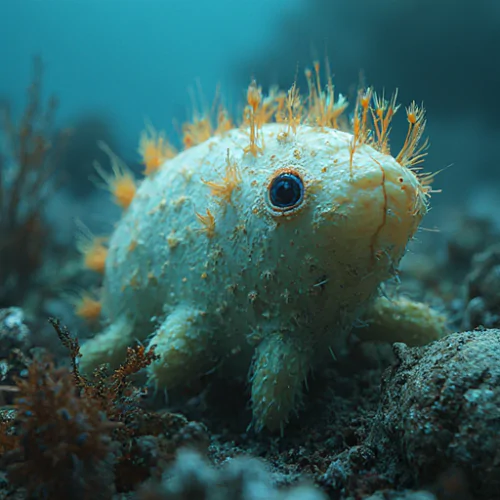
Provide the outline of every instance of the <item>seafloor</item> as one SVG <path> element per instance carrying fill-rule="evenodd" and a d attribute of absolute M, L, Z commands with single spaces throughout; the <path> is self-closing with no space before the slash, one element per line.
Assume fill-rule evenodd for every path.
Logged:
<path fill-rule="evenodd" d="M 1 496 L 9 498 L 261 499 L 266 498 L 307 499 L 491 499 L 500 498 L 500 329 L 500 262 L 499 235 L 487 220 L 464 216 L 441 254 L 431 245 L 421 244 L 406 256 L 398 291 L 429 302 L 449 316 L 452 334 L 423 348 L 410 348 L 402 344 L 389 345 L 361 344 L 353 334 L 350 354 L 311 379 L 303 410 L 288 424 L 283 435 L 255 434 L 247 428 L 250 421 L 247 389 L 241 380 L 214 381 L 209 373 L 200 383 L 179 394 L 147 394 L 133 388 L 134 373 L 147 363 L 148 352 L 134 351 L 122 373 L 102 374 L 90 381 L 68 368 L 79 347 L 71 333 L 55 320 L 49 323 L 43 306 L 36 315 L 13 307 L 0 310 L 2 427 Z M 57 306 L 51 298 L 45 307 L 54 310 Z"/>

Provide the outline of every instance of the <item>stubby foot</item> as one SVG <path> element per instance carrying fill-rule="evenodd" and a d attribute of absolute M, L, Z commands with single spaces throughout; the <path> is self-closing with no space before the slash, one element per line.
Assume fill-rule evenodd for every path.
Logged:
<path fill-rule="evenodd" d="M 112 368 L 116 367 L 125 360 L 127 348 L 134 344 L 134 328 L 132 323 L 123 316 L 122 316 L 105 329 L 103 332 L 88 340 L 83 344 L 80 351 L 82 355 L 80 359 L 79 366 L 82 373 L 89 374 L 96 368 L 102 364 L 109 363 Z"/>
<path fill-rule="evenodd" d="M 312 350 L 305 348 L 300 348 L 293 339 L 289 338 L 282 334 L 273 334 L 266 338 L 257 346 L 251 370 L 251 396 L 254 428 L 258 431 L 265 427 L 272 431 L 283 428 L 291 412 L 297 409 L 301 404 L 304 384 L 311 366 Z"/>
<path fill-rule="evenodd" d="M 213 363 L 211 352 L 211 336 L 206 326 L 203 313 L 189 306 L 180 306 L 169 315 L 151 337 L 150 345 L 155 345 L 155 353 L 160 358 L 148 367 L 149 382 L 157 387 L 168 389 L 180 385 L 201 375 L 211 368 Z"/>
<path fill-rule="evenodd" d="M 356 330 L 356 334 L 363 340 L 393 342 L 403 342 L 409 346 L 421 346 L 443 337 L 449 332 L 446 325 L 447 318 L 423 303 L 415 302 L 403 297 L 391 299 L 381 296 L 373 301 L 364 316 L 367 326 Z"/>

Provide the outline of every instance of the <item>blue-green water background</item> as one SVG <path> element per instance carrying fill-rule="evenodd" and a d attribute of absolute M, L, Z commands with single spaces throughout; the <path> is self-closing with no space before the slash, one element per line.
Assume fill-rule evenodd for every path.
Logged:
<path fill-rule="evenodd" d="M 21 113 L 30 79 L 32 55 L 41 54 L 44 64 L 44 93 L 54 93 L 59 99 L 58 125 L 70 127 L 91 116 L 103 122 L 120 154 L 132 163 L 137 161 L 137 139 L 146 119 L 175 137 L 180 124 L 192 114 L 192 102 L 187 88 L 200 85 L 209 104 L 219 83 L 227 104 L 234 110 L 244 99 L 246 86 L 253 75 L 265 88 L 276 82 L 287 88 L 298 74 L 300 84 L 304 68 L 315 59 L 329 58 L 337 89 L 351 96 L 363 74 L 364 82 L 388 93 L 399 87 L 400 102 L 405 106 L 412 100 L 425 103 L 428 113 L 428 133 L 431 145 L 426 169 L 434 171 L 453 165 L 437 177 L 435 186 L 444 190 L 443 194 L 436 196 L 429 225 L 447 230 L 455 212 L 468 211 L 493 214 L 500 211 L 500 170 L 498 166 L 498 145 L 500 141 L 500 66 L 497 59 L 500 48 L 500 2 L 489 0 L 260 0 L 247 1 L 213 0 L 0 0 L 0 96 L 11 101 L 14 112 Z M 70 195 L 60 199 L 57 207 L 65 206 L 67 213 L 87 220 L 112 218 L 112 208 L 92 199 L 94 188 L 84 176 Z M 406 129 L 402 112 L 394 126 L 394 148 L 402 139 Z M 67 167 L 79 179 L 76 169 L 86 169 L 74 157 Z"/>

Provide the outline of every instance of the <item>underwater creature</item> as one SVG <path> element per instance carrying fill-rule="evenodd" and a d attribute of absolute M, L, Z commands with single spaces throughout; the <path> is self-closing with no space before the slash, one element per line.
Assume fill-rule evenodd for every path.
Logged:
<path fill-rule="evenodd" d="M 116 366 L 125 356 L 128 347 L 137 340 L 154 345 L 159 359 L 147 368 L 151 385 L 167 389 L 185 384 L 214 368 L 226 375 L 249 372 L 254 429 L 282 430 L 290 415 L 300 407 L 309 372 L 346 351 L 346 342 L 354 323 L 363 317 L 370 331 L 370 310 L 376 318 L 376 330 L 383 341 L 385 320 L 390 323 L 391 336 L 398 330 L 400 340 L 419 345 L 442 335 L 445 320 L 425 305 L 392 301 L 380 295 L 380 284 L 397 274 L 397 266 L 427 209 L 432 176 L 419 173 L 427 144 L 420 142 L 425 124 L 424 111 L 413 103 L 407 110 L 408 133 L 400 153 L 391 157 L 389 146 L 390 123 L 397 109 L 395 96 L 388 101 L 369 90 L 360 91 L 350 123 L 345 117 L 346 99 L 335 95 L 331 78 L 323 88 L 318 64 L 313 71 L 306 71 L 310 92 L 302 97 L 295 84 L 287 93 L 273 89 L 266 98 L 254 82 L 249 87 L 241 125 L 235 127 L 222 107 L 213 123 L 209 116 L 199 116 L 183 129 L 184 150 L 177 154 L 162 135 L 152 129 L 140 138 L 146 177 L 135 188 L 126 167 L 110 152 L 114 175 L 101 173 L 124 213 L 110 238 L 105 263 L 101 305 L 108 327 L 82 346 L 81 369 L 88 372 L 105 361 Z"/>

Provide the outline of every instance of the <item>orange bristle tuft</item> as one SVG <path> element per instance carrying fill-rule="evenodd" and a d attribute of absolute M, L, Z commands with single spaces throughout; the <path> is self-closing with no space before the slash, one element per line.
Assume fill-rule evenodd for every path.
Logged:
<path fill-rule="evenodd" d="M 260 107 L 262 100 L 262 91 L 260 87 L 259 88 L 254 80 L 248 87 L 247 96 L 247 105 L 244 113 L 244 122 L 248 123 L 250 128 L 249 132 L 250 138 L 250 144 L 246 147 L 244 149 L 245 154 L 249 152 L 254 156 L 263 151 L 262 145 L 258 146 L 259 131 L 261 127 L 261 124 L 258 118 Z"/>
<path fill-rule="evenodd" d="M 233 122 L 228 113 L 226 109 L 221 105 L 217 116 L 217 125 L 216 129 L 214 133 L 216 135 L 222 135 L 232 129 L 234 126 Z"/>
<path fill-rule="evenodd" d="M 212 238 L 215 234 L 215 218 L 209 209 L 206 209 L 206 215 L 203 215 L 196 212 L 196 216 L 202 225 L 200 231 L 205 232 L 208 238 Z"/>
<path fill-rule="evenodd" d="M 77 247 L 83 257 L 83 263 L 84 267 L 93 271 L 103 274 L 105 269 L 105 265 L 108 249 L 105 245 L 107 238 L 105 237 L 95 237 L 92 233 L 81 221 L 77 221 L 79 232 L 77 236 Z"/>
<path fill-rule="evenodd" d="M 105 183 L 102 187 L 112 193 L 115 203 L 124 209 L 128 208 L 134 198 L 137 188 L 136 181 L 132 173 L 124 162 L 103 142 L 98 143 L 101 150 L 105 152 L 109 157 L 111 162 L 112 173 L 106 172 L 97 161 L 94 164 L 94 168 Z"/>
<path fill-rule="evenodd" d="M 75 303 L 75 312 L 77 316 L 90 323 L 95 322 L 98 320 L 101 314 L 102 306 L 99 300 L 98 300 L 89 293 L 83 293 L 80 297 Z"/>
<path fill-rule="evenodd" d="M 93 242 L 91 246 L 85 251 L 84 256 L 84 263 L 85 267 L 89 269 L 97 272 L 103 274 L 105 269 L 105 263 L 107 255 L 108 249 L 104 246 L 102 238 L 96 238 Z"/>
<path fill-rule="evenodd" d="M 226 168 L 225 175 L 219 183 L 202 179 L 202 182 L 211 188 L 211 194 L 216 197 L 222 202 L 229 203 L 231 202 L 233 192 L 238 189 L 241 182 L 241 175 L 238 166 L 236 162 L 231 162 L 228 148 L 226 160 Z"/>
<path fill-rule="evenodd" d="M 191 122 L 185 123 L 182 128 L 183 134 L 183 142 L 185 149 L 189 149 L 189 148 L 202 143 L 209 139 L 213 135 L 213 131 L 209 116 L 205 116 L 202 118 L 196 118 Z"/>
<path fill-rule="evenodd" d="M 145 167 L 144 174 L 147 176 L 157 171 L 166 160 L 175 157 L 177 152 L 171 143 L 167 139 L 162 132 L 158 133 L 150 124 L 142 134 L 141 134 L 139 147 L 138 151 L 142 157 L 142 162 Z"/>

